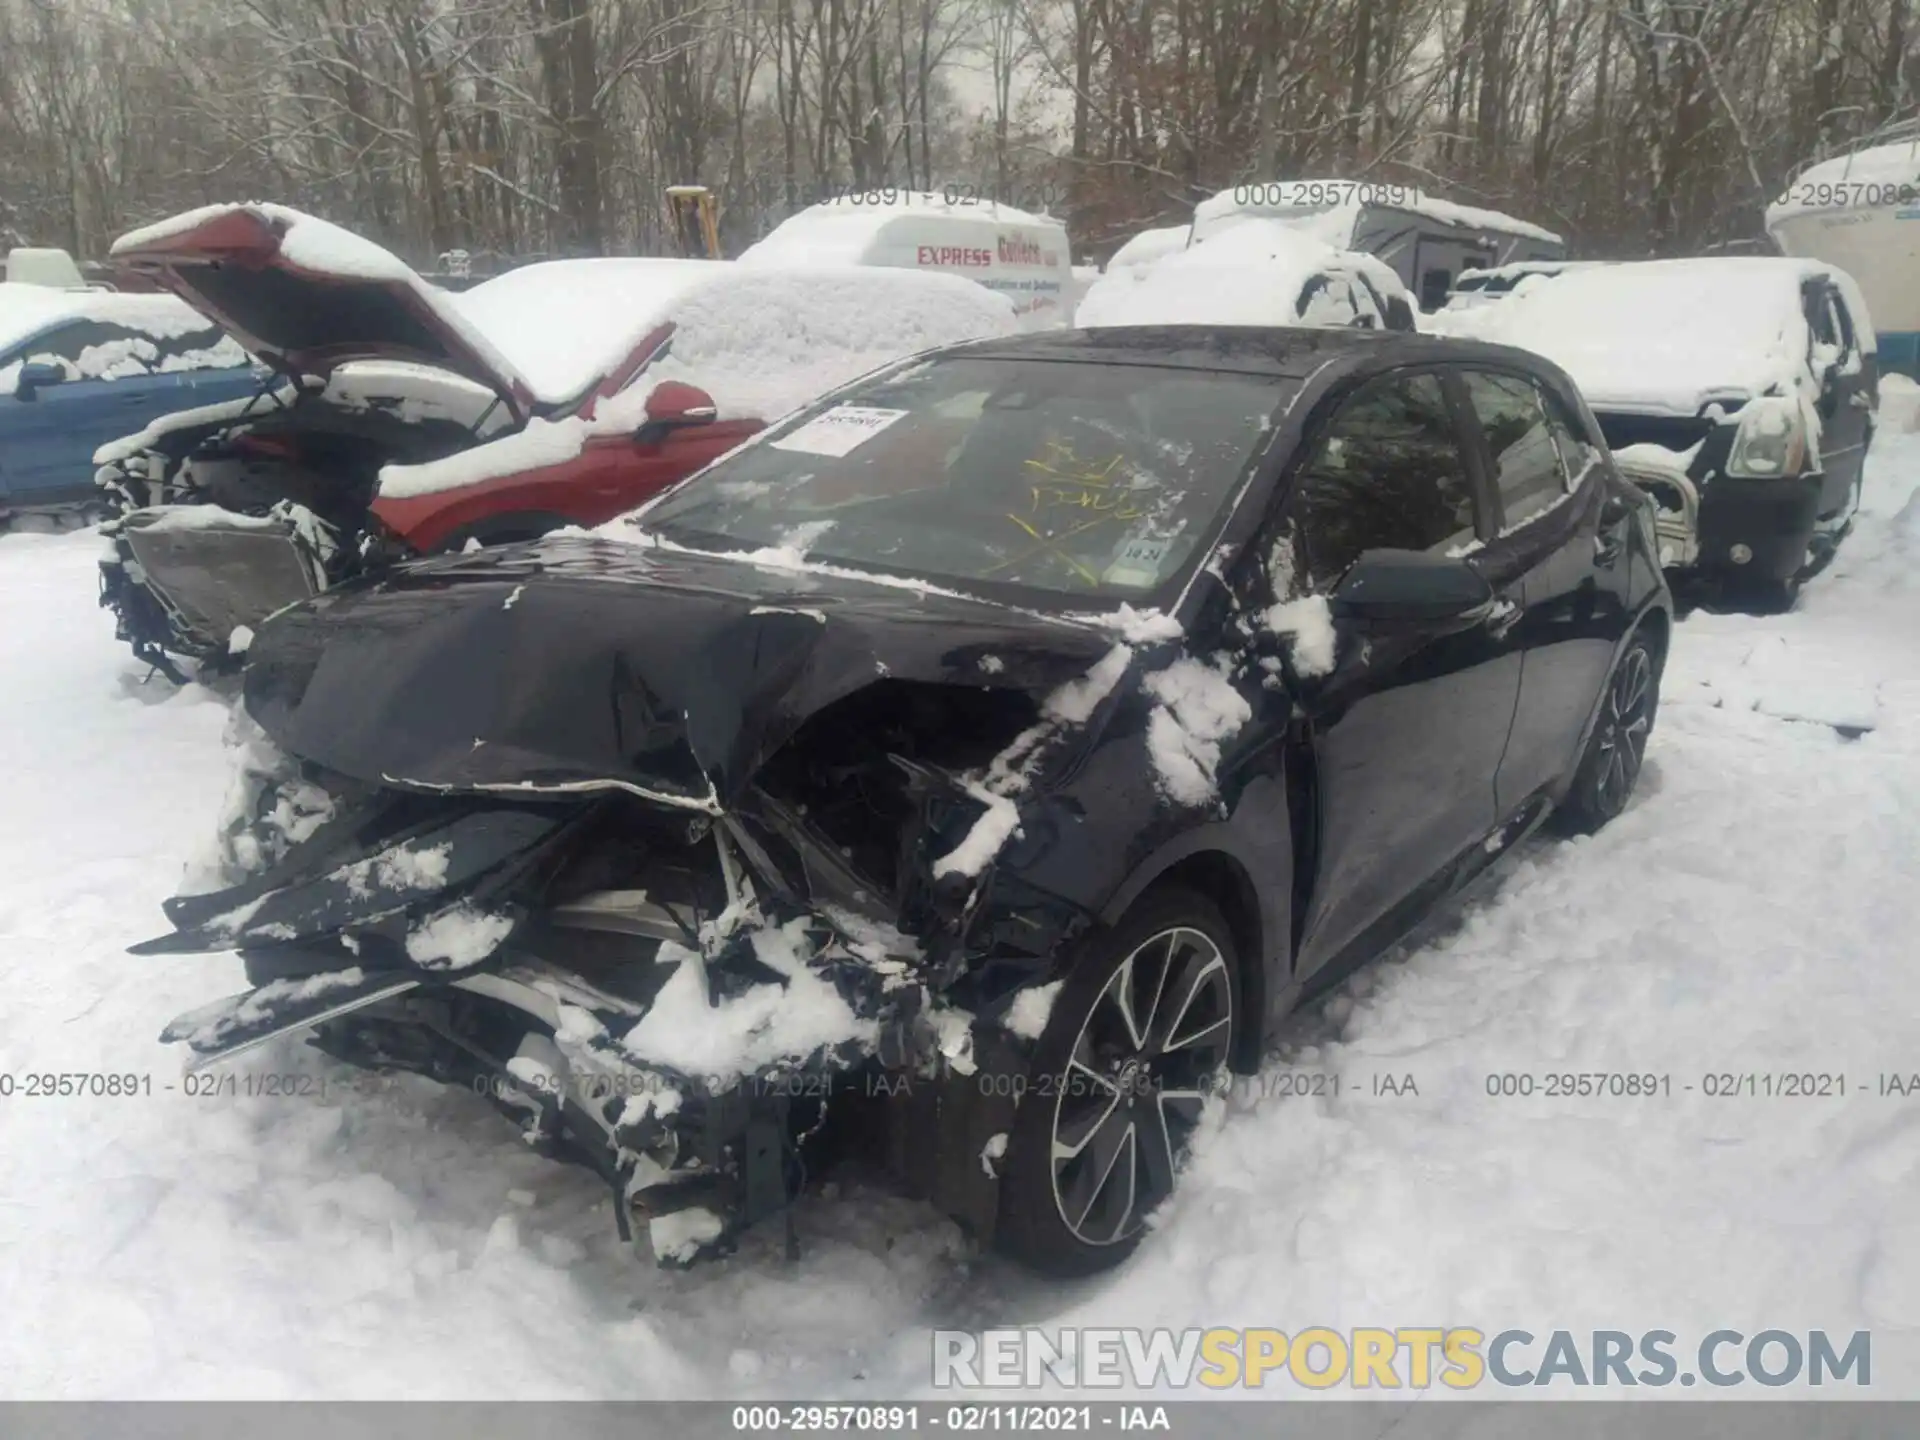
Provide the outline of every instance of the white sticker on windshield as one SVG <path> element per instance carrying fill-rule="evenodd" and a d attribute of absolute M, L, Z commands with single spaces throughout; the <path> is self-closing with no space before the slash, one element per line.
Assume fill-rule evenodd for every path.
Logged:
<path fill-rule="evenodd" d="M 1178 537 L 1159 538 L 1136 536 L 1124 541 L 1114 559 L 1102 576 L 1103 583 L 1123 588 L 1145 589 L 1155 585 Z"/>
<path fill-rule="evenodd" d="M 825 412 L 770 444 L 775 448 L 828 457 L 843 457 L 907 414 L 906 410 L 846 405 L 840 405 Z"/>

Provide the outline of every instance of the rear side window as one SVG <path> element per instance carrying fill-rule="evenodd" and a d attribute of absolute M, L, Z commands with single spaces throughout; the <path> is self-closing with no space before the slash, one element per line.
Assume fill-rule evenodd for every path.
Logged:
<path fill-rule="evenodd" d="M 223 340 L 222 332 L 212 327 L 160 339 L 112 322 L 83 319 L 72 321 L 40 335 L 18 347 L 14 354 L 0 358 L 0 365 L 15 359 L 60 364 L 69 380 L 81 378 L 126 378 L 186 367 L 180 358 L 199 350 L 211 350 Z"/>
<path fill-rule="evenodd" d="M 1503 503 L 1505 528 L 1517 527 L 1545 511 L 1568 493 L 1568 479 L 1543 397 L 1532 381 L 1518 376 L 1482 371 L 1465 371 L 1464 375 L 1471 402 L 1485 436 Z"/>
<path fill-rule="evenodd" d="M 1344 403 L 1319 438 L 1295 485 L 1295 513 L 1313 589 L 1331 589 L 1364 550 L 1379 548 L 1443 551 L 1466 546 L 1475 536 L 1472 489 L 1450 408 L 1436 375 L 1388 376 L 1369 383 Z"/>
<path fill-rule="evenodd" d="M 1809 287 L 1805 297 L 1805 309 L 1815 343 L 1840 349 L 1842 341 L 1829 305 L 1827 292 L 1822 287 Z"/>

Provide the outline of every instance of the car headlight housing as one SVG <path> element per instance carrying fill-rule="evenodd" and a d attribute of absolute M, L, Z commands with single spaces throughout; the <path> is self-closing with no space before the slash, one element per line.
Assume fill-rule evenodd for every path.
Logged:
<path fill-rule="evenodd" d="M 1749 402 L 1740 412 L 1738 426 L 1725 466 L 1725 474 L 1745 478 L 1782 478 L 1797 475 L 1808 469 L 1814 442 L 1813 426 L 1801 398 L 1797 396 L 1761 396 Z"/>

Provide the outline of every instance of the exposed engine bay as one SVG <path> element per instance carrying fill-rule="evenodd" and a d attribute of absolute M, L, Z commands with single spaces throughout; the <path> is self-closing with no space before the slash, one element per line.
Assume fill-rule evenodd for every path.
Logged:
<path fill-rule="evenodd" d="M 855 1152 L 990 1239 L 997 1197 L 991 1166 L 957 1164 L 1006 1130 L 1034 1030 L 1005 1023 L 1019 994 L 1052 978 L 1055 955 L 1088 918 L 1015 884 L 993 897 L 993 877 L 933 873 L 981 812 L 949 767 L 982 764 L 1033 724 L 1036 706 L 1024 693 L 881 681 L 813 717 L 760 770 L 736 803 L 713 814 L 618 792 L 509 801 L 371 785 L 292 759 L 258 736 L 233 794 L 210 889 L 167 902 L 177 932 L 135 948 L 138 953 L 239 949 L 254 989 L 177 1018 L 164 1033 L 208 1065 L 295 1030 L 342 1062 L 469 1086 L 500 1108 L 543 1153 L 590 1166 L 615 1189 L 622 1235 L 644 1235 L 658 1261 L 680 1264 L 728 1247 L 741 1228 L 784 1210 L 823 1157 Z"/>

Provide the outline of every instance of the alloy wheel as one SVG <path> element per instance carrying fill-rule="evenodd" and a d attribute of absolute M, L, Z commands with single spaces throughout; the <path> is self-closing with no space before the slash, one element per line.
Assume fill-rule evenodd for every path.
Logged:
<path fill-rule="evenodd" d="M 1596 783 L 1601 810 L 1608 815 L 1618 814 L 1625 806 L 1637 780 L 1651 726 L 1653 689 L 1651 658 L 1645 646 L 1636 644 L 1624 655 L 1612 678 L 1598 738 L 1598 767 Z"/>
<path fill-rule="evenodd" d="M 1061 1221 L 1083 1244 L 1115 1246 L 1136 1234 L 1152 1210 L 1172 1192 L 1175 1176 L 1207 1099 L 1226 1064 L 1233 1025 L 1233 989 L 1229 967 L 1218 945 L 1201 930 L 1181 926 L 1152 935 L 1124 959 L 1088 1009 L 1059 1083 L 1052 1126 L 1051 1163 L 1053 1196 Z"/>

